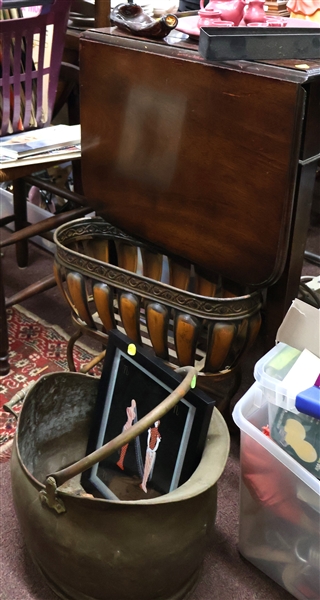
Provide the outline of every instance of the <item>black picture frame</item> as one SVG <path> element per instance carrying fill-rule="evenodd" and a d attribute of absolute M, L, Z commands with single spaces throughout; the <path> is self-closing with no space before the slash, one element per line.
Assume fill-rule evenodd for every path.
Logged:
<path fill-rule="evenodd" d="M 81 482 L 86 491 L 92 493 L 96 496 L 112 499 L 145 499 L 168 493 L 186 481 L 192 474 L 200 462 L 215 401 L 199 389 L 191 389 L 182 400 L 157 423 L 132 442 L 82 474 Z M 109 332 L 108 344 L 98 391 L 97 400 L 91 426 L 87 448 L 87 455 L 99 448 L 122 432 L 123 428 L 140 419 L 169 395 L 176 388 L 183 378 L 149 350 L 135 345 L 128 337 L 117 330 Z M 144 480 L 151 468 L 148 480 Z"/>

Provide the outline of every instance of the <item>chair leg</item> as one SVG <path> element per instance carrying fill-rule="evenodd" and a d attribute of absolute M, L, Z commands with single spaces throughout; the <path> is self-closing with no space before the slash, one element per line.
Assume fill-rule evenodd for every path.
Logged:
<path fill-rule="evenodd" d="M 15 230 L 17 231 L 27 226 L 27 202 L 25 192 L 25 188 L 24 179 L 20 178 L 13 182 L 13 203 L 15 218 Z M 28 243 L 27 239 L 25 239 L 16 243 L 16 255 L 18 266 L 22 268 L 27 266 L 28 262 Z"/>
<path fill-rule="evenodd" d="M 4 376 L 9 372 L 10 368 L 8 358 L 9 350 L 6 311 L 2 272 L 2 263 L 1 252 L 0 255 L 0 376 Z"/>
<path fill-rule="evenodd" d="M 20 303 L 29 298 L 33 297 L 38 294 L 44 291 L 51 289 L 56 286 L 56 281 L 54 275 L 49 275 L 39 280 L 8 298 L 7 297 L 6 306 L 7 308 Z"/>

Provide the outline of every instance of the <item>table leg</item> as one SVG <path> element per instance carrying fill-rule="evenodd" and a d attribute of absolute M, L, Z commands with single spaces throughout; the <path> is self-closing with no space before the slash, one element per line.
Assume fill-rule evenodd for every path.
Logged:
<path fill-rule="evenodd" d="M 9 349 L 8 338 L 7 323 L 4 292 L 2 270 L 2 258 L 0 252 L 0 376 L 4 376 L 9 372 L 10 368 L 8 357 Z"/>
<path fill-rule="evenodd" d="M 275 343 L 276 334 L 281 323 L 293 300 L 297 298 L 304 257 L 304 253 L 310 221 L 311 209 L 318 158 L 312 162 L 299 165 L 299 168 L 291 226 L 291 233 L 290 237 L 286 264 L 283 273 L 277 282 L 269 288 L 267 293 L 266 314 L 266 351 L 270 349 Z"/>
<path fill-rule="evenodd" d="M 15 232 L 27 226 L 27 204 L 25 192 L 25 188 L 24 179 L 20 178 L 13 182 L 13 200 L 15 219 Z M 18 266 L 22 268 L 27 266 L 28 262 L 28 241 L 29 240 L 25 239 L 16 243 L 16 254 Z"/>

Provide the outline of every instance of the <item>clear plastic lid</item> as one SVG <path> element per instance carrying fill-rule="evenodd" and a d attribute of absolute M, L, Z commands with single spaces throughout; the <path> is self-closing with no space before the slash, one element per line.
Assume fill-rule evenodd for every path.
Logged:
<path fill-rule="evenodd" d="M 275 390 L 279 388 L 279 382 L 283 381 L 283 380 L 297 360 L 301 353 L 301 351 L 281 342 L 280 342 L 257 362 L 254 368 L 254 374 L 256 381 L 269 388 L 270 389 Z"/>
<path fill-rule="evenodd" d="M 268 400 L 288 410 L 295 410 L 295 403 L 296 393 L 291 394 L 286 385 L 282 385 L 282 382 L 293 366 L 301 354 L 301 351 L 286 344 L 280 342 L 273 348 L 256 363 L 254 369 L 254 376 L 260 388 L 262 388 Z"/>
<path fill-rule="evenodd" d="M 312 397 L 312 407 L 309 400 L 306 396 L 309 388 L 313 387 L 320 370 L 320 358 L 315 355 L 307 349 L 300 351 L 286 344 L 280 342 L 255 364 L 254 375 L 260 389 L 267 400 L 286 410 L 294 412 L 303 412 L 311 416 L 318 418 L 319 407 L 317 406 L 319 393 L 314 400 L 314 393 Z M 298 407 L 296 399 L 302 392 L 301 401 Z M 310 406 L 312 410 L 312 415 L 310 412 Z"/>

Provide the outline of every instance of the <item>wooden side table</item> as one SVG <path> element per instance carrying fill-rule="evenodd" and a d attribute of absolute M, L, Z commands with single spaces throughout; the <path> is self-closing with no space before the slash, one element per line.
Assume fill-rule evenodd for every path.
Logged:
<path fill-rule="evenodd" d="M 267 348 L 273 345 L 276 331 L 298 290 L 309 220 L 316 169 L 320 153 L 320 61 L 289 61 L 269 63 L 238 61 L 211 64 L 200 56 L 194 42 L 171 46 L 163 42 L 131 37 L 113 27 L 100 30 L 88 30 L 80 37 L 80 58 L 83 185 L 88 202 L 108 221 L 140 239 L 150 241 L 168 252 L 192 261 L 203 275 L 219 273 L 250 289 L 267 288 Z"/>

